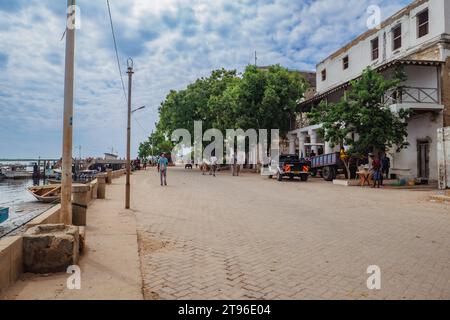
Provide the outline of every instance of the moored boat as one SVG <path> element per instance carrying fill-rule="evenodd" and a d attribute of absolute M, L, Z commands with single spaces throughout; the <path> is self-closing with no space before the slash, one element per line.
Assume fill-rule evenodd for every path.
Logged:
<path fill-rule="evenodd" d="M 38 201 L 46 203 L 52 203 L 60 201 L 61 195 L 61 185 L 59 185 L 53 184 L 55 185 L 36 186 L 28 188 L 28 190 Z"/>
<path fill-rule="evenodd" d="M 6 221 L 9 217 L 9 208 L 7 207 L 0 207 L 0 224 Z"/>
<path fill-rule="evenodd" d="M 16 165 L 11 165 L 13 166 L 3 167 L 2 169 L 2 173 L 5 177 L 7 179 L 28 179 L 32 178 L 33 174 L 32 172 L 27 171 L 25 167 L 24 166 Z"/>

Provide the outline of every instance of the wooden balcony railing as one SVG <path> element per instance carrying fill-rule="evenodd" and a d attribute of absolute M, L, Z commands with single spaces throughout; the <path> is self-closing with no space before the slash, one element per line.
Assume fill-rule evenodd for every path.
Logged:
<path fill-rule="evenodd" d="M 385 96 L 384 103 L 391 104 L 415 103 L 434 104 L 440 104 L 439 93 L 438 88 L 430 88 L 408 87 L 401 87 L 403 88 L 388 91 Z"/>

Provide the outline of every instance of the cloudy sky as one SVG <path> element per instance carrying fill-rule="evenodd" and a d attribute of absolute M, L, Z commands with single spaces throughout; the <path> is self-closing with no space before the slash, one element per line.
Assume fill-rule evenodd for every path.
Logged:
<path fill-rule="evenodd" d="M 126 58 L 133 57 L 135 66 L 133 106 L 147 105 L 147 109 L 136 113 L 133 119 L 133 152 L 152 130 L 157 119 L 157 108 L 170 89 L 181 89 L 196 78 L 208 75 L 211 70 L 223 67 L 240 71 L 248 64 L 254 62 L 254 51 L 258 51 L 258 64 L 266 65 L 279 63 L 291 69 L 314 70 L 314 65 L 360 33 L 366 31 L 367 9 L 370 4 L 380 5 L 384 19 L 412 1 L 409 0 L 169 0 L 110 0 L 117 38 L 122 69 L 126 70 Z M 65 42 L 61 40 L 65 27 L 66 0 L 0 0 L 0 158 L 21 157 L 60 157 L 63 104 L 64 54 Z M 82 156 L 98 156 L 112 148 L 123 157 L 125 148 L 126 116 L 126 105 L 116 61 L 109 22 L 106 0 L 77 0 L 81 13 L 81 29 L 77 30 L 74 127 L 74 147 L 81 146 Z M 78 156 L 78 148 L 73 151 Z"/>

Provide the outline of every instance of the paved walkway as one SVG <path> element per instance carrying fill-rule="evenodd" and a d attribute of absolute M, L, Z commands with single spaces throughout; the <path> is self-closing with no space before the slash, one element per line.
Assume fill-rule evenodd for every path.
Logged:
<path fill-rule="evenodd" d="M 433 298 L 450 299 L 450 205 L 428 202 L 429 192 L 397 190 L 377 190 L 354 187 L 349 188 L 336 186 L 318 179 L 305 183 L 288 181 L 281 183 L 250 174 L 235 178 L 222 172 L 218 177 L 203 176 L 197 171 L 188 171 L 179 168 L 168 171 L 169 186 L 161 189 L 156 171 L 140 172 L 133 176 L 133 205 L 136 210 L 145 299 L 288 299 L 428 299 Z M 381 291 L 367 290 L 367 267 L 376 264 L 381 268 Z"/>
<path fill-rule="evenodd" d="M 288 181 L 281 183 L 250 174 L 233 178 L 227 173 L 220 173 L 217 177 L 203 176 L 197 171 L 187 171 L 178 168 L 169 170 L 168 187 L 159 187 L 159 178 L 155 170 L 135 173 L 132 178 L 132 211 L 123 211 L 124 178 L 115 181 L 107 190 L 108 200 L 97 200 L 90 209 L 87 232 L 88 249 L 80 264 L 82 271 L 82 290 L 66 290 L 67 274 L 52 275 L 47 277 L 26 275 L 0 299 L 175 299 L 429 299 L 433 298 L 450 299 L 450 205 L 428 202 L 429 192 L 394 190 L 378 190 L 340 187 L 315 179 L 306 183 Z M 381 269 L 381 291 L 367 290 L 368 265 L 378 265 Z"/>
<path fill-rule="evenodd" d="M 115 300 L 142 299 L 142 280 L 140 270 L 136 229 L 135 213 L 124 210 L 124 189 L 125 177 L 113 181 L 113 185 L 107 187 L 107 200 L 96 200 L 88 212 L 88 225 L 86 229 L 87 245 L 86 251 L 79 263 L 81 270 L 81 290 L 68 290 L 66 283 L 69 275 L 64 273 L 44 276 L 26 274 L 2 296 L 0 294 L 0 299 L 40 299 L 44 300 L 95 299 L 111 299 Z"/>

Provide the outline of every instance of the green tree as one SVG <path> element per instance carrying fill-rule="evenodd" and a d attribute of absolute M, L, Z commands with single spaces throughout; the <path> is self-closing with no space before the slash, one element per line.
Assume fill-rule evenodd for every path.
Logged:
<path fill-rule="evenodd" d="M 253 66 L 248 66 L 242 75 L 238 75 L 234 69 L 230 71 L 223 69 L 213 71 L 208 78 L 200 78 L 183 90 L 170 92 L 159 108 L 160 119 L 157 125 L 157 131 L 164 136 L 170 137 L 173 131 L 180 128 L 187 129 L 194 137 L 194 121 L 202 121 L 204 131 L 213 128 L 219 129 L 225 134 L 225 129 L 280 129 L 280 133 L 283 137 L 290 130 L 291 122 L 296 116 L 298 99 L 302 98 L 307 88 L 307 83 L 298 72 L 292 72 L 276 64 L 263 70 Z M 146 149 L 146 145 L 142 145 L 143 153 Z"/>
<path fill-rule="evenodd" d="M 140 159 L 147 159 L 152 156 L 156 156 L 162 153 L 170 154 L 174 146 L 172 142 L 168 139 L 166 137 L 161 131 L 157 130 L 147 139 L 149 140 L 142 142 L 139 146 L 138 155 Z"/>
<path fill-rule="evenodd" d="M 306 82 L 299 73 L 290 71 L 278 65 L 274 65 L 266 69 L 260 69 L 253 66 L 248 66 L 244 73 L 240 86 L 236 113 L 237 115 L 237 125 L 245 129 L 253 128 L 256 129 L 279 129 L 283 138 L 291 128 L 291 121 L 296 118 L 298 101 L 302 97 L 308 86 Z"/>
<path fill-rule="evenodd" d="M 385 79 L 381 74 L 369 68 L 363 72 L 360 79 L 351 82 L 351 87 L 348 93 L 338 103 L 332 104 L 321 103 L 318 107 L 313 109 L 308 116 L 313 124 L 324 124 L 320 132 L 332 146 L 348 146 L 347 157 L 344 162 L 347 170 L 348 177 L 350 177 L 349 165 L 351 160 L 367 155 L 368 151 L 383 151 L 395 145 L 398 151 L 408 146 L 407 137 L 407 120 L 409 113 L 406 109 L 398 112 L 393 112 L 384 100 L 386 93 L 392 89 L 400 89 L 406 77 L 402 69 L 397 69 L 392 79 Z"/>

